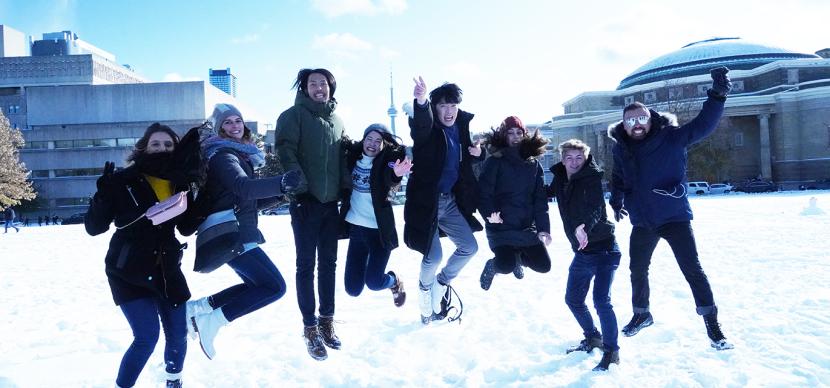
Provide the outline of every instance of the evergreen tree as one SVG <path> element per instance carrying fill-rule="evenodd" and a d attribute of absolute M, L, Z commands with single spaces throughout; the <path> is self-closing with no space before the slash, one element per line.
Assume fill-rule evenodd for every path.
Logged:
<path fill-rule="evenodd" d="M 24 142 L 21 132 L 17 129 L 11 127 L 7 118 L 0 112 L 0 207 L 5 208 L 11 206 L 18 205 L 21 200 L 29 200 L 34 199 L 36 195 L 32 188 L 31 183 L 27 178 L 29 172 L 19 160 L 19 149 L 23 146 Z"/>
<path fill-rule="evenodd" d="M 271 177 L 283 174 L 284 171 L 278 156 L 274 153 L 266 153 L 265 160 L 265 166 L 258 170 L 259 177 Z"/>

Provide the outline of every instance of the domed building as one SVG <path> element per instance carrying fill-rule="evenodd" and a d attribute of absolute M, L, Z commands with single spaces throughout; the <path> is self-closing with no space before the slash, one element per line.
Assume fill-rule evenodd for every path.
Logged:
<path fill-rule="evenodd" d="M 585 92 L 564 103 L 564 115 L 554 117 L 541 128 L 554 146 L 570 138 L 580 138 L 592 147 L 592 152 L 610 170 L 611 163 L 610 153 L 611 141 L 607 137 L 607 127 L 621 119 L 623 107 L 637 100 L 658 111 L 669 111 L 678 115 L 682 125 L 697 114 L 711 84 L 709 69 L 721 66 L 729 67 L 733 87 L 725 106 L 725 111 L 718 128 L 709 139 L 709 152 L 721 163 L 690 162 L 689 180 L 727 181 L 739 182 L 749 178 L 761 177 L 775 181 L 786 189 L 830 179 L 830 59 L 826 59 L 828 50 L 818 51 L 820 55 L 800 53 L 785 49 L 746 41 L 739 38 L 715 38 L 690 44 L 654 59 L 633 71 L 623 79 L 615 91 Z M 546 165 L 558 161 L 559 156 L 546 157 Z"/>

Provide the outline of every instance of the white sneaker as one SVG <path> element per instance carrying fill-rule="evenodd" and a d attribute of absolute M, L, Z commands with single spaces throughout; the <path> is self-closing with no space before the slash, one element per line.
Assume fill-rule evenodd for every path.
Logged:
<path fill-rule="evenodd" d="M 220 328 L 228 324 L 228 322 L 221 309 L 215 309 L 211 313 L 198 315 L 190 318 L 190 323 L 194 330 L 198 335 L 201 347 L 208 359 L 214 359 L 216 352 L 214 346 L 214 340 Z"/>
<path fill-rule="evenodd" d="M 191 300 L 186 302 L 186 319 L 189 323 L 192 318 L 198 315 L 208 314 L 214 310 L 210 305 L 208 301 L 208 297 L 204 297 L 197 300 Z M 192 325 L 188 324 L 188 336 L 193 339 L 197 339 L 197 335 Z"/>
<path fill-rule="evenodd" d="M 433 313 L 432 302 L 432 296 L 430 290 L 423 290 L 419 285 L 418 290 L 419 300 L 419 304 L 421 319 L 423 324 L 429 324 Z"/>
<path fill-rule="evenodd" d="M 439 316 L 442 311 L 441 306 L 441 302 L 447 290 L 447 286 L 439 283 L 436 279 L 433 284 L 431 291 L 432 305 L 433 312 Z"/>

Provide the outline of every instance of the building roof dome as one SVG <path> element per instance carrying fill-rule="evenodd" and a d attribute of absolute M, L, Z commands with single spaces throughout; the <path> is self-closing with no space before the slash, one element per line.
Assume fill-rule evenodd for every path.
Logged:
<path fill-rule="evenodd" d="M 657 81 L 704 74 L 708 73 L 710 69 L 719 66 L 726 66 L 732 69 L 751 69 L 774 61 L 804 58 L 820 58 L 813 54 L 806 54 L 771 46 L 748 42 L 736 37 L 729 38 L 714 38 L 688 44 L 680 49 L 656 58 L 635 70 L 621 81 L 617 90 Z"/>

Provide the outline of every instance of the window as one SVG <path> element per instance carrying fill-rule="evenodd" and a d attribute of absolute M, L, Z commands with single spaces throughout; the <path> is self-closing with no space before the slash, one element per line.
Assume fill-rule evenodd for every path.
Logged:
<path fill-rule="evenodd" d="M 32 170 L 30 176 L 32 178 L 49 178 L 49 170 Z"/>
<path fill-rule="evenodd" d="M 626 96 L 624 99 L 624 105 L 627 106 L 633 103 L 634 101 L 634 97 L 632 96 Z"/>
<path fill-rule="evenodd" d="M 68 177 L 91 176 L 97 176 L 103 174 L 103 168 L 81 168 L 79 169 L 58 169 L 54 170 L 55 177 Z"/>
<path fill-rule="evenodd" d="M 137 143 L 137 138 L 118 138 L 117 141 L 117 145 L 121 147 L 129 146 L 133 146 Z"/>
<path fill-rule="evenodd" d="M 85 206 L 89 206 L 89 198 L 85 197 L 75 198 L 56 198 L 55 203 L 57 207 L 64 207 Z"/>
<path fill-rule="evenodd" d="M 117 142 L 115 138 L 111 138 L 107 139 L 96 139 L 92 142 L 94 142 L 94 146 L 99 147 L 113 147 L 117 146 Z"/>
<path fill-rule="evenodd" d="M 648 104 L 648 103 L 652 103 L 656 101 L 657 100 L 656 96 L 656 92 L 648 92 L 644 93 L 644 102 Z"/>
<path fill-rule="evenodd" d="M 94 141 L 90 139 L 84 139 L 80 140 L 74 140 L 74 148 L 82 148 L 93 147 L 94 145 Z"/>
<path fill-rule="evenodd" d="M 706 96 L 707 94 L 707 92 L 710 87 L 710 85 L 702 84 L 704 85 L 698 85 L 697 88 L 697 92 L 699 96 Z"/>
<path fill-rule="evenodd" d="M 680 99 L 683 97 L 683 89 L 680 87 L 676 88 L 670 88 L 669 91 L 669 99 L 673 100 Z"/>
<path fill-rule="evenodd" d="M 737 147 L 743 147 L 744 145 L 744 140 L 743 133 L 741 132 L 736 132 L 735 135 L 734 142 L 734 146 Z"/>
<path fill-rule="evenodd" d="M 744 81 L 740 80 L 736 81 L 732 81 L 733 87 L 731 91 L 733 93 L 737 93 L 745 91 L 744 86 Z"/>
<path fill-rule="evenodd" d="M 73 141 L 71 140 L 55 140 L 54 142 L 54 146 L 56 149 L 61 148 L 72 148 L 73 146 Z"/>
<path fill-rule="evenodd" d="M 48 149 L 49 142 L 47 141 L 29 141 L 31 142 L 26 142 L 23 148 L 26 149 Z"/>

